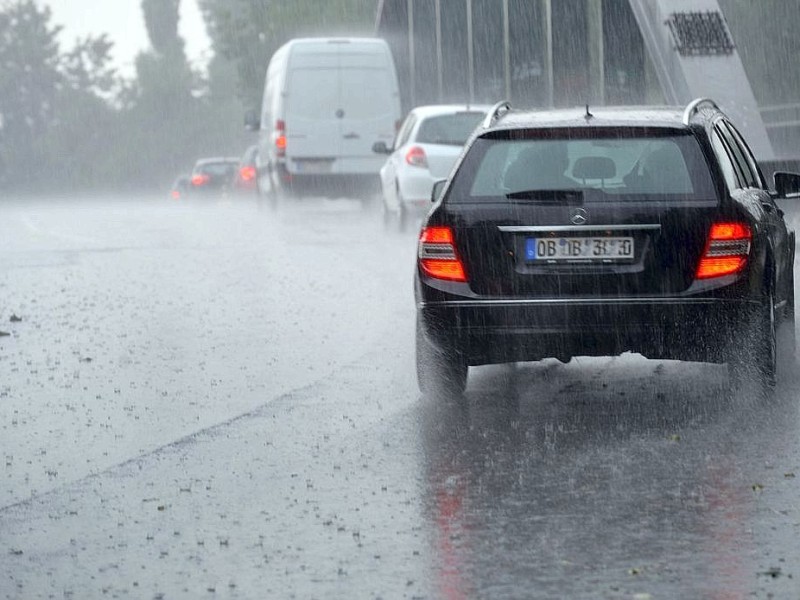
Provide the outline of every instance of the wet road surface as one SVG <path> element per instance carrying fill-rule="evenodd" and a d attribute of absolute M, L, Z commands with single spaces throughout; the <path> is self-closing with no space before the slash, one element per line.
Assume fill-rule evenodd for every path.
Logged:
<path fill-rule="evenodd" d="M 415 235 L 384 234 L 378 213 L 364 213 L 356 201 L 309 201 L 274 214 L 242 201 L 190 206 L 145 200 L 71 205 L 13 204 L 0 207 L 0 330 L 12 334 L 0 338 L 0 595 L 4 598 L 659 598 L 800 598 L 800 452 L 799 377 L 787 372 L 770 404 L 749 389 L 728 390 L 725 367 L 624 357 L 576 359 L 566 365 L 554 360 L 472 370 L 464 404 L 421 399 L 414 380 L 412 279 Z"/>

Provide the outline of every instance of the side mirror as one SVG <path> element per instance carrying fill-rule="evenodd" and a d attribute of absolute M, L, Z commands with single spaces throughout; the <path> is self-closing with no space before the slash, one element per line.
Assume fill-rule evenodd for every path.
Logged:
<path fill-rule="evenodd" d="M 392 153 L 392 150 L 387 146 L 385 142 L 381 141 L 378 141 L 373 144 L 372 148 L 372 152 L 378 154 L 383 154 L 387 155 Z"/>
<path fill-rule="evenodd" d="M 248 110 L 245 115 L 244 121 L 245 129 L 249 131 L 258 131 L 261 125 L 259 117 L 257 111 L 253 110 Z"/>
<path fill-rule="evenodd" d="M 777 195 L 782 198 L 795 198 L 800 197 L 800 175 L 786 172 L 774 172 L 774 182 Z"/>
<path fill-rule="evenodd" d="M 446 178 L 435 182 L 432 189 L 431 196 L 431 202 L 435 203 L 439 201 L 441 197 L 447 182 Z"/>

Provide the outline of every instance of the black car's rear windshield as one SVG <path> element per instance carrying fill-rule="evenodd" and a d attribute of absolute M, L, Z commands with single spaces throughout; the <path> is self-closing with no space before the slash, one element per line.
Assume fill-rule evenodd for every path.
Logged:
<path fill-rule="evenodd" d="M 421 122 L 416 138 L 416 142 L 423 143 L 463 146 L 470 135 L 485 116 L 483 112 L 473 111 L 465 111 L 448 115 L 429 117 Z"/>
<path fill-rule="evenodd" d="M 707 162 L 695 137 L 688 131 L 650 128 L 602 129 L 572 129 L 499 131 L 476 140 L 455 177 L 447 202 L 470 202 L 536 199 L 540 197 L 559 198 L 551 192 L 569 191 L 582 194 L 586 200 L 627 200 L 666 199 L 707 201 L 716 199 L 716 192 Z"/>

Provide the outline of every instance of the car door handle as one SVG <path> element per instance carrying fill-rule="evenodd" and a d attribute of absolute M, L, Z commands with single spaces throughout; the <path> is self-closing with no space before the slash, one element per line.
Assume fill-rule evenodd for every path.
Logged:
<path fill-rule="evenodd" d="M 353 132 L 346 134 L 342 137 L 349 140 L 352 139 L 358 139 L 360 138 L 359 134 L 355 133 L 356 132 Z"/>

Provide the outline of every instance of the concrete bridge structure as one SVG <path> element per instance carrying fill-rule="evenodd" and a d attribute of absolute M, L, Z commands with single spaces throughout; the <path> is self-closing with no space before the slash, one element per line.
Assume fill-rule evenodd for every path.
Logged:
<path fill-rule="evenodd" d="M 695 97 L 712 96 L 738 124 L 761 161 L 769 163 L 800 156 L 800 106 L 759 107 L 718 0 L 380 0 L 375 33 L 389 42 L 397 64 L 405 108 L 426 103 L 455 102 L 493 103 L 499 99 L 510 99 L 513 105 L 531 107 L 644 104 L 685 105 Z"/>

